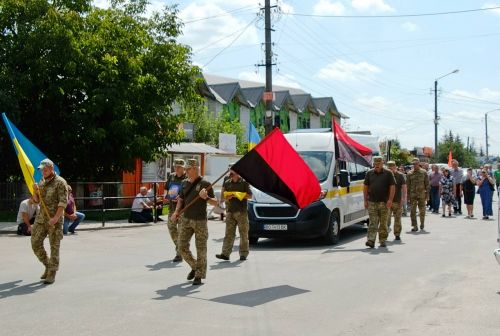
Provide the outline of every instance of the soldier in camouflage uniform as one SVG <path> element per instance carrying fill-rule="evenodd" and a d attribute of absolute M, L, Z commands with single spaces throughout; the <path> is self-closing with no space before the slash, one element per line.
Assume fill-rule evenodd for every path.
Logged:
<path fill-rule="evenodd" d="M 419 209 L 420 225 L 420 229 L 423 231 L 426 212 L 426 203 L 429 193 L 429 179 L 426 171 L 420 167 L 420 160 L 416 158 L 412 160 L 413 168 L 407 175 L 407 184 L 408 196 L 410 201 L 411 211 L 410 215 L 411 217 L 412 231 L 418 231 L 416 212 L 417 205 Z"/>
<path fill-rule="evenodd" d="M 38 184 L 34 185 L 35 192 L 33 196 L 34 200 L 41 203 L 41 210 L 37 215 L 32 230 L 31 242 L 34 253 L 45 267 L 45 271 L 41 277 L 45 284 L 50 284 L 54 283 L 56 274 L 59 266 L 59 256 L 60 242 L 63 237 L 63 216 L 67 203 L 68 196 L 66 181 L 61 177 L 56 175 L 54 171 L 54 165 L 52 161 L 48 159 L 43 159 L 37 169 L 42 170 L 43 180 Z M 49 259 L 43 244 L 44 240 L 48 235 L 51 251 Z"/>
<path fill-rule="evenodd" d="M 175 173 L 170 175 L 166 183 L 166 195 L 165 199 L 169 206 L 169 213 L 167 226 L 172 240 L 176 248 L 176 255 L 173 260 L 173 262 L 181 262 L 182 258 L 179 251 L 178 244 L 178 223 L 171 220 L 172 216 L 176 208 L 177 201 L 180 191 L 181 191 L 182 181 L 186 179 L 185 167 L 185 161 L 181 159 L 174 160 Z"/>
<path fill-rule="evenodd" d="M 389 210 L 388 215 L 388 225 L 390 228 L 392 214 L 394 214 L 394 230 L 395 240 L 400 240 L 400 237 L 402 229 L 401 221 L 403 204 L 406 200 L 406 182 L 405 175 L 399 172 L 394 161 L 389 161 L 387 164 L 388 168 L 393 172 L 395 179 L 396 183 L 395 188 L 395 194 L 393 200 L 392 206 Z"/>
<path fill-rule="evenodd" d="M 207 203 L 216 206 L 217 202 L 212 188 L 209 188 L 210 184 L 200 176 L 199 165 L 197 159 L 189 159 L 186 166 L 186 170 L 188 178 L 183 181 L 175 212 L 172 215 L 171 220 L 175 222 L 179 218 L 181 210 L 185 205 L 186 207 L 180 220 L 180 230 L 178 240 L 178 248 L 182 257 L 192 268 L 187 277 L 188 280 L 194 280 L 192 285 L 202 285 L 202 280 L 206 277 L 207 261 L 207 242 L 208 238 L 207 215 Z M 195 234 L 195 241 L 197 252 L 197 259 L 194 258 L 189 248 L 191 237 Z M 187 207 L 193 200 L 193 204 Z"/>
<path fill-rule="evenodd" d="M 368 171 L 365 178 L 363 192 L 365 209 L 368 209 L 369 215 L 369 221 L 368 236 L 365 245 L 371 248 L 374 247 L 376 238 L 378 232 L 380 247 L 386 247 L 386 241 L 388 234 L 387 222 L 388 214 L 388 210 L 392 207 L 392 203 L 395 192 L 395 181 L 393 173 L 389 170 L 383 167 L 383 159 L 379 156 L 373 157 L 374 168 Z"/>
<path fill-rule="evenodd" d="M 240 241 L 239 253 L 240 255 L 240 260 L 243 261 L 247 259 L 249 252 L 249 237 L 248 239 L 249 225 L 247 207 L 247 200 L 251 198 L 251 192 L 249 184 L 234 171 L 230 169 L 229 178 L 224 181 L 223 187 L 221 192 L 222 196 L 225 200 L 227 216 L 226 217 L 226 230 L 221 254 L 216 254 L 216 258 L 224 260 L 228 260 L 232 251 L 235 239 L 236 227 L 239 229 Z M 226 195 L 224 194 L 234 192 L 245 193 L 244 197 L 241 201 L 235 194 Z"/>

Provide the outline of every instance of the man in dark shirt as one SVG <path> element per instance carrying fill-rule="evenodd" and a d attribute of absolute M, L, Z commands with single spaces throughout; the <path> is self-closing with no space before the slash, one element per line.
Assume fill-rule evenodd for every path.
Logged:
<path fill-rule="evenodd" d="M 181 190 L 179 195 L 175 212 L 172 215 L 171 220 L 175 222 L 179 217 L 183 208 L 185 207 L 182 215 L 178 240 L 178 248 L 182 257 L 192 268 L 187 277 L 188 280 L 193 280 L 193 285 L 202 285 L 201 279 L 206 278 L 208 229 L 207 224 L 207 204 L 216 205 L 217 201 L 210 183 L 205 180 L 200 175 L 199 164 L 196 159 L 188 159 L 186 167 L 187 179 L 183 181 Z M 194 233 L 197 252 L 197 259 L 194 258 L 189 248 L 189 243 Z"/>
<path fill-rule="evenodd" d="M 400 240 L 400 237 L 402 229 L 401 221 L 402 213 L 402 207 L 404 202 L 406 202 L 406 182 L 405 175 L 397 171 L 396 163 L 393 161 L 388 161 L 387 165 L 394 175 L 396 183 L 395 188 L 395 192 L 392 205 L 388 212 L 388 226 L 390 227 L 392 213 L 394 216 L 394 230 L 395 240 Z"/>
<path fill-rule="evenodd" d="M 367 172 L 364 182 L 364 203 L 365 209 L 368 209 L 369 215 L 369 225 L 366 246 L 373 248 L 378 232 L 379 236 L 380 247 L 386 247 L 386 241 L 388 234 L 387 222 L 388 210 L 391 208 L 395 192 L 395 179 L 393 173 L 384 167 L 382 157 L 378 156 L 373 158 L 374 164 L 374 168 Z"/>
<path fill-rule="evenodd" d="M 229 178 L 224 180 L 222 191 L 222 196 L 225 200 L 227 216 L 226 217 L 226 230 L 221 254 L 216 254 L 216 258 L 224 260 L 228 260 L 232 251 L 235 239 L 236 227 L 238 227 L 240 236 L 240 246 L 239 248 L 240 260 L 243 261 L 247 259 L 249 252 L 249 241 L 248 237 L 249 227 L 247 208 L 247 199 L 251 199 L 251 192 L 249 184 L 244 180 L 235 172 L 230 169 Z"/>
<path fill-rule="evenodd" d="M 169 213 L 167 225 L 172 240 L 176 248 L 176 255 L 173 260 L 173 262 L 178 262 L 183 261 L 179 251 L 178 244 L 178 238 L 179 232 L 178 223 L 171 220 L 172 215 L 175 211 L 177 205 L 177 201 L 181 190 L 182 185 L 182 181 L 186 179 L 185 167 L 185 161 L 181 159 L 175 159 L 174 162 L 175 173 L 170 175 L 166 183 L 166 193 L 164 198 L 165 202 L 169 204 Z"/>

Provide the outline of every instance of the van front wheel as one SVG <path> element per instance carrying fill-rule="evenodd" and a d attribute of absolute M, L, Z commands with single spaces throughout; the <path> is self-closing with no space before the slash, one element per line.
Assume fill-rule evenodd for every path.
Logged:
<path fill-rule="evenodd" d="M 340 221 L 339 221 L 337 212 L 333 211 L 330 216 L 329 225 L 325 237 L 324 235 L 324 240 L 326 244 L 331 245 L 335 244 L 339 241 L 340 227 Z"/>

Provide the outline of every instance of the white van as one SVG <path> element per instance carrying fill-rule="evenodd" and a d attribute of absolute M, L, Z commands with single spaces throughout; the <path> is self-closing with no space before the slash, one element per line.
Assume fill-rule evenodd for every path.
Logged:
<path fill-rule="evenodd" d="M 260 237 L 272 238 L 289 237 L 312 238 L 323 237 L 326 243 L 333 244 L 338 241 L 340 230 L 345 227 L 357 223 L 367 222 L 368 218 L 368 211 L 364 208 L 363 191 L 363 184 L 365 175 L 369 168 L 352 163 L 340 161 L 339 186 L 335 174 L 336 169 L 334 136 L 331 129 L 312 129 L 308 130 L 298 130 L 292 133 L 285 134 L 285 137 L 316 175 L 322 190 L 321 198 L 314 202 L 304 209 L 298 209 L 282 202 L 256 189 L 252 190 L 253 194 L 252 199 L 248 204 L 248 211 L 250 227 L 249 235 L 250 243 L 255 244 Z M 377 138 L 373 136 L 353 134 L 348 134 L 356 141 L 372 149 L 376 156 L 379 152 Z"/>

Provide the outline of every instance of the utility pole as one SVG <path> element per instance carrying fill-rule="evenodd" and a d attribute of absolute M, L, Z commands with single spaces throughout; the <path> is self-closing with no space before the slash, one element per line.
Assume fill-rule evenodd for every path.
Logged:
<path fill-rule="evenodd" d="M 436 79 L 434 82 L 434 101 L 435 109 L 434 107 L 435 116 L 434 120 L 435 132 L 435 144 L 434 148 L 435 154 L 435 162 L 439 162 L 438 143 L 438 121 L 437 102 L 437 88 L 438 82 Z"/>
<path fill-rule="evenodd" d="M 486 161 L 487 163 L 489 159 L 489 155 L 488 146 L 489 148 L 488 141 L 488 126 L 487 119 L 488 113 L 485 113 L 485 131 L 486 149 Z"/>
<path fill-rule="evenodd" d="M 265 57 L 266 79 L 265 92 L 263 97 L 266 105 L 265 108 L 265 131 L 266 135 L 272 131 L 273 125 L 272 115 L 274 95 L 273 96 L 272 73 L 272 65 L 273 67 L 272 58 L 273 57 L 272 50 L 272 46 L 271 33 L 273 29 L 271 27 L 271 8 L 276 6 L 270 6 L 270 0 L 265 0 L 264 14 L 265 18 Z"/>

